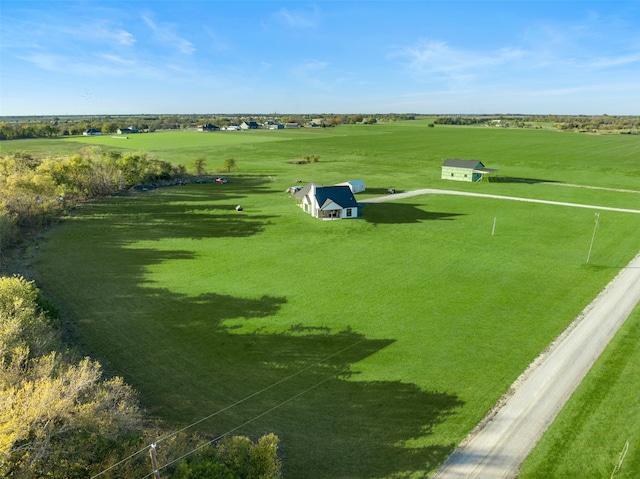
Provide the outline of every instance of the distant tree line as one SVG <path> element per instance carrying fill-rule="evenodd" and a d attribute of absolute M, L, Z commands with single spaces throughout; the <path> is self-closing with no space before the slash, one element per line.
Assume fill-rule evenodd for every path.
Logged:
<path fill-rule="evenodd" d="M 450 115 L 437 117 L 433 124 L 450 125 L 484 125 L 517 128 L 539 128 L 541 124 L 551 125 L 557 129 L 563 131 L 592 132 L 616 132 L 624 134 L 640 134 L 640 116 L 610 116 L 606 115 L 592 116 L 531 115 L 489 115 L 483 116 Z"/>
<path fill-rule="evenodd" d="M 112 115 L 86 117 L 82 116 L 58 116 L 4 117 L 0 118 L 0 140 L 58 137 L 80 135 L 85 131 L 92 128 L 100 131 L 104 134 L 116 133 L 119 128 L 135 127 L 138 132 L 148 132 L 160 130 L 191 129 L 204 124 L 214 124 L 220 128 L 234 124 L 238 125 L 245 121 L 254 121 L 261 123 L 270 120 L 286 123 L 296 123 L 303 125 L 313 120 L 320 120 L 320 126 L 335 126 L 343 124 L 367 123 L 372 124 L 378 121 L 395 121 L 416 119 L 416 114 L 380 114 L 364 116 L 360 114 L 330 114 L 312 115 L 134 115 L 130 116 Z"/>
<path fill-rule="evenodd" d="M 329 127 L 345 124 L 370 124 L 427 118 L 433 118 L 433 115 L 399 114 L 376 114 L 372 115 L 352 114 L 321 114 L 317 115 L 151 115 L 83 117 L 79 116 L 57 117 L 0 117 L 0 140 L 56 137 L 78 135 L 91 128 L 98 130 L 105 134 L 116 133 L 119 128 L 133 127 L 139 132 L 148 132 L 160 130 L 193 129 L 200 125 L 213 124 L 221 128 L 231 125 L 238 125 L 245 121 L 254 121 L 262 123 L 268 120 L 304 125 L 314 121 L 324 127 Z M 606 115 L 590 116 L 532 115 L 438 115 L 433 124 L 452 125 L 467 125 L 488 124 L 492 121 L 499 120 L 510 127 L 531 128 L 533 122 L 550 124 L 563 131 L 618 131 L 625 133 L 637 134 L 640 129 L 640 116 L 610 116 Z"/>

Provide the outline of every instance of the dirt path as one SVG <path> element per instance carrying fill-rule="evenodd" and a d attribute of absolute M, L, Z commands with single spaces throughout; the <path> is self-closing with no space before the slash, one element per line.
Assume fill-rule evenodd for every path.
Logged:
<path fill-rule="evenodd" d="M 516 477 L 522 463 L 633 309 L 640 301 L 640 253 L 624 268 L 553 343 L 530 365 L 493 409 L 452 454 L 433 477 L 439 479 L 465 479 L 478 478 L 495 479 Z M 530 202 L 640 214 L 640 210 L 607 207 L 444 190 L 426 189 L 371 199 L 366 202 L 375 203 L 425 194 L 448 194 Z"/>

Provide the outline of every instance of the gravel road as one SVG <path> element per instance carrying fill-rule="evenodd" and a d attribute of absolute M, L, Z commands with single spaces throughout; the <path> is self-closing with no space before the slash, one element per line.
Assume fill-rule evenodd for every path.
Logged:
<path fill-rule="evenodd" d="M 591 205 L 545 200 L 507 196 L 475 193 L 469 192 L 451 190 L 433 189 L 421 189 L 402 193 L 392 194 L 374 198 L 363 200 L 362 203 L 376 203 L 395 200 L 415 196 L 430 194 L 468 196 L 525 202 L 546 204 L 582 208 L 599 210 L 600 211 L 614 211 L 640 214 L 640 210 Z"/>
<path fill-rule="evenodd" d="M 517 477 L 519 467 L 636 305 L 640 302 L 640 253 L 624 268 L 553 343 L 538 357 L 516 381 L 509 391 L 451 455 L 433 477 L 439 479 L 461 479 L 482 478 L 493 479 Z M 640 210 L 635 210 L 501 196 L 432 189 L 425 189 L 372 199 L 364 202 L 375 203 L 424 194 L 449 194 L 541 203 L 601 210 L 619 211 L 640 214 Z"/>
<path fill-rule="evenodd" d="M 623 323 L 640 300 L 640 253 L 616 277 L 589 305 L 567 329 L 521 376 L 510 389 L 510 396 L 504 398 L 489 416 L 471 433 L 446 461 L 434 477 L 439 479 L 486 478 L 515 478 L 521 464 Z"/>

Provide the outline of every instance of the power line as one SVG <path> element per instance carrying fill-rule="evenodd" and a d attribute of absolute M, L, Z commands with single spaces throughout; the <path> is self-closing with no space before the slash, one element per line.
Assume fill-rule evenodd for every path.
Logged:
<path fill-rule="evenodd" d="M 312 390 L 348 370 L 348 366 L 336 374 L 334 374 L 320 381 L 312 386 L 301 392 L 283 401 L 277 405 L 261 413 L 240 425 L 235 427 L 211 440 L 206 442 L 177 458 L 157 468 L 157 472 L 180 461 L 201 449 L 221 439 L 261 417 L 266 415 Z M 141 478 L 144 479 L 151 477 L 154 473 L 151 473 Z"/>
<path fill-rule="evenodd" d="M 228 406 L 194 422 L 184 427 L 162 437 L 155 442 L 158 444 L 165 440 L 169 439 L 177 434 L 186 430 L 219 414 L 228 410 L 258 395 L 271 389 L 276 386 L 293 378 L 305 372 L 321 363 L 326 361 L 350 349 L 363 342 L 365 340 L 363 339 L 333 354 L 322 359 L 311 365 L 260 390 Z"/>
<path fill-rule="evenodd" d="M 362 339 L 346 347 L 276 382 L 228 406 L 198 420 L 171 433 L 165 435 L 155 441 L 156 445 L 186 430 L 238 405 L 289 380 L 330 359 L 362 343 L 366 339 Z M 147 450 L 150 446 L 145 447 L 133 453 L 127 457 L 94 475 L 89 479 L 94 479 L 98 477 Z M 261 416 L 259 416 L 205 444 L 209 444 L 216 441 L 248 423 L 249 423 Z M 280 406 L 285 403 L 283 403 L 260 415 L 263 415 Z M 186 455 L 193 453 L 200 448 L 198 448 Z M 163 466 L 164 468 L 173 463 L 173 462 Z M 343 369 L 339 374 L 347 369 Z M 309 388 L 312 389 L 318 385 Z M 299 394 L 303 394 L 308 391 Z"/>
<path fill-rule="evenodd" d="M 95 475 L 90 478 L 90 479 L 94 479 L 113 469 L 118 466 L 131 459 L 141 453 L 145 451 L 149 448 L 149 446 L 145 446 L 145 447 L 133 453 L 129 456 L 114 464 Z"/>

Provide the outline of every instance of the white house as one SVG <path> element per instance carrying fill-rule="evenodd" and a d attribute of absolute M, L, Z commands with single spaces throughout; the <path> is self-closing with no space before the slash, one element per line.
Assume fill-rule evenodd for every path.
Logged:
<path fill-rule="evenodd" d="M 365 190 L 365 184 L 363 180 L 353 180 L 338 184 L 335 186 L 347 186 L 350 188 L 351 192 L 355 194 L 357 193 L 364 192 Z"/>
<path fill-rule="evenodd" d="M 84 136 L 94 136 L 103 134 L 100 132 L 102 131 L 93 128 L 86 129 L 83 133 Z"/>
<path fill-rule="evenodd" d="M 354 218 L 358 218 L 358 204 L 353 195 L 351 189 L 347 186 L 330 186 L 324 187 L 318 186 L 313 183 L 309 183 L 294 193 L 296 199 L 299 206 L 313 217 L 328 220 Z"/>
<path fill-rule="evenodd" d="M 137 133 L 138 131 L 136 127 L 132 126 L 131 126 L 127 128 L 118 128 L 117 131 L 118 134 L 130 134 Z"/>

